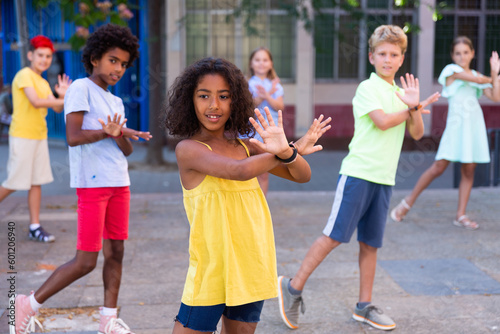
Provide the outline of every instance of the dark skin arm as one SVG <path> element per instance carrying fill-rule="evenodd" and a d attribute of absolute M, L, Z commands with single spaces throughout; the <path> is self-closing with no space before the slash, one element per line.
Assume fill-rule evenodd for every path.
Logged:
<path fill-rule="evenodd" d="M 112 120 L 109 115 L 107 124 L 103 120 L 99 120 L 103 128 L 96 130 L 83 130 L 82 128 L 84 113 L 83 111 L 69 113 L 66 118 L 66 133 L 67 141 L 69 146 L 75 146 L 92 143 L 108 138 L 109 136 L 118 138 L 113 138 L 116 142 L 118 146 L 125 156 L 129 155 L 133 152 L 133 148 L 129 139 L 130 138 L 136 140 L 142 138 L 148 140 L 152 137 L 149 132 L 142 132 L 123 127 L 126 121 L 126 118 L 121 124 L 120 121 L 121 117 L 115 114 Z M 123 130 L 123 136 L 119 137 L 121 133 Z"/>
<path fill-rule="evenodd" d="M 261 174 L 276 166 L 280 163 L 272 154 L 263 154 L 252 156 L 247 158 L 243 148 L 240 149 L 241 153 L 239 158 L 228 157 L 212 151 L 205 146 L 193 140 L 188 139 L 180 142 L 176 147 L 176 156 L 182 183 L 187 189 L 191 189 L 198 185 L 206 175 L 210 175 L 219 178 L 242 181 L 248 180 Z"/>
<path fill-rule="evenodd" d="M 286 159 L 292 156 L 293 150 L 289 146 L 283 131 L 282 113 L 280 109 L 278 112 L 278 124 L 276 125 L 273 120 L 267 107 L 264 109 L 267 115 L 269 124 L 267 123 L 259 110 L 255 108 L 255 114 L 261 123 L 259 124 L 251 117 L 250 121 L 265 143 L 263 143 L 253 138 L 249 139 L 250 155 L 259 154 L 266 152 L 274 154 L 282 159 Z M 272 174 L 295 182 L 302 183 L 309 182 L 311 175 L 310 167 L 305 159 L 299 154 L 294 162 L 289 164 L 280 163 L 274 168 L 268 171 Z"/>
<path fill-rule="evenodd" d="M 292 156 L 293 150 L 289 147 L 282 128 L 281 112 L 279 112 L 280 125 L 276 126 L 268 114 L 270 125 L 266 122 L 256 109 L 257 115 L 265 128 L 260 127 L 252 118 L 251 120 L 254 126 L 258 126 L 257 130 L 266 143 L 259 146 L 246 138 L 245 142 L 252 156 L 248 157 L 242 145 L 237 146 L 236 150 L 225 154 L 212 151 L 202 144 L 190 139 L 183 140 L 176 146 L 176 155 L 182 184 L 187 189 L 193 189 L 202 182 L 206 175 L 227 179 L 243 181 L 248 180 L 268 171 L 277 176 L 301 183 L 309 181 L 310 177 L 310 167 L 299 154 L 295 162 L 286 165 L 280 162 L 275 156 L 286 159 Z"/>

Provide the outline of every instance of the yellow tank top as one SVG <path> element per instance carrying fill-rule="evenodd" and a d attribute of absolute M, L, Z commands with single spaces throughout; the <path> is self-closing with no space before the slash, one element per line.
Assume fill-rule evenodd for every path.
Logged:
<path fill-rule="evenodd" d="M 267 203 L 256 178 L 246 181 L 238 181 L 218 178 L 208 175 L 196 188 L 188 190 L 183 187 L 184 205 L 190 225 L 189 252 L 190 256 L 188 272 L 182 298 L 183 303 L 190 306 L 207 306 L 221 304 L 235 306 L 277 297 L 277 276 L 276 255 L 271 216 Z M 240 141 L 248 154 L 248 150 L 244 143 Z M 211 150 L 210 145 L 200 142 L 205 145 Z"/>

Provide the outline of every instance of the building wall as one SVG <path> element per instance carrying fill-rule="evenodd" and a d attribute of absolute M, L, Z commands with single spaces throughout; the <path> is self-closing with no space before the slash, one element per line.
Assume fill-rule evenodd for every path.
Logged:
<path fill-rule="evenodd" d="M 282 81 L 285 93 L 285 126 L 288 137 L 298 138 L 306 132 L 314 117 L 324 114 L 333 118 L 333 128 L 323 136 L 330 140 L 350 138 L 354 130 L 354 125 L 351 103 L 360 80 L 345 80 L 334 82 L 322 82 L 315 79 L 315 53 L 313 35 L 305 31 L 302 22 L 297 22 L 296 27 L 296 47 L 295 78 L 292 82 L 288 81 Z M 432 14 L 426 5 L 435 5 L 436 0 L 428 0 L 421 4 L 415 17 L 416 21 L 421 30 L 413 41 L 414 45 L 407 55 L 412 57 L 414 72 L 419 79 L 422 99 L 441 89 L 434 78 L 434 50 L 436 25 L 432 18 Z M 169 19 L 167 23 L 168 53 L 166 58 L 169 70 L 169 86 L 185 66 L 185 44 L 185 28 L 176 23 L 185 15 L 184 0 L 168 1 L 167 14 Z M 431 107 L 431 114 L 424 115 L 425 135 L 439 138 L 442 132 L 447 108 L 447 101 L 444 97 Z M 488 128 L 500 126 L 500 106 L 483 97 L 480 101 L 484 108 L 486 123 Z M 361 53 L 366 52 L 362 50 L 356 50 Z"/>

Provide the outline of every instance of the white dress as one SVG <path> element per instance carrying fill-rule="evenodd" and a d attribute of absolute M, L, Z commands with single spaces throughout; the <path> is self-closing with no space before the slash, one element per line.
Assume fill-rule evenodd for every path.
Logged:
<path fill-rule="evenodd" d="M 487 136 L 487 132 L 482 110 L 480 105 L 478 99 L 483 94 L 483 89 L 492 87 L 492 84 L 480 84 L 456 79 L 451 85 L 446 86 L 446 78 L 455 73 L 463 72 L 463 68 L 455 64 L 449 64 L 444 68 L 439 77 L 438 81 L 443 87 L 442 96 L 448 98 L 449 104 L 446 126 L 442 136 L 435 160 L 446 160 L 454 162 L 469 163 L 490 163 L 490 154 Z M 478 76 L 477 72 L 472 69 L 473 75 Z"/>

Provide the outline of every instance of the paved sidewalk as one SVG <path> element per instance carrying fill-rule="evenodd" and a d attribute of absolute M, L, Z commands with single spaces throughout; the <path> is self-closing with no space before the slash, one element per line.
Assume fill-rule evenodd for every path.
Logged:
<path fill-rule="evenodd" d="M 397 333 L 500 333 L 500 192 L 500 188 L 473 188 L 468 214 L 482 225 L 478 231 L 466 231 L 452 225 L 457 199 L 457 189 L 451 189 L 453 173 L 450 167 L 420 198 L 403 223 L 388 223 L 384 247 L 380 250 L 373 302 L 381 307 L 397 322 Z M 135 168 L 130 171 L 132 196 L 130 238 L 127 244 L 119 302 L 121 316 L 137 334 L 162 334 L 170 332 L 178 309 L 188 264 L 188 225 L 183 208 L 177 171 L 155 171 L 136 167 L 146 154 L 145 146 L 135 144 L 135 153 L 128 159 Z M 58 238 L 54 244 L 40 244 L 28 240 L 27 233 L 29 219 L 25 192 L 16 193 L 0 204 L 0 334 L 7 333 L 7 296 L 10 289 L 8 267 L 8 223 L 13 222 L 16 228 L 15 279 L 16 293 L 27 293 L 39 287 L 57 267 L 74 257 L 76 237 L 76 198 L 74 189 L 70 189 L 66 146 L 60 142 L 51 142 L 50 149 L 55 182 L 43 187 L 42 222 Z M 325 151 L 307 157 L 313 171 L 312 181 L 307 184 L 296 184 L 271 177 L 268 199 L 275 227 L 279 275 L 291 275 L 297 270 L 309 247 L 320 234 L 329 215 L 341 161 L 347 152 Z M 359 280 L 357 243 L 353 241 L 336 249 L 314 273 L 306 286 L 304 296 L 307 312 L 300 318 L 301 327 L 292 333 L 373 333 L 378 330 L 351 320 L 351 313 L 357 299 Z M 49 300 L 44 306 L 44 327 L 49 333 L 95 334 L 97 329 L 97 309 L 102 303 L 102 256 L 95 270 Z M 409 191 L 425 168 L 433 162 L 434 152 L 402 152 L 392 202 L 392 207 Z M 291 333 L 281 322 L 276 299 L 266 301 L 257 334 Z M 4 141 L 0 146 L 0 161 L 6 161 L 8 150 Z M 175 162 L 174 152 L 164 149 L 167 161 Z M 5 164 L 0 164 L 0 181 L 6 177 Z"/>
<path fill-rule="evenodd" d="M 388 223 L 384 246 L 379 253 L 379 262 L 375 285 L 373 302 L 382 307 L 397 322 L 397 333 L 500 333 L 500 244 L 497 239 L 500 234 L 500 188 L 481 188 L 473 190 L 470 202 L 470 215 L 482 224 L 478 231 L 468 231 L 452 226 L 457 197 L 457 190 L 428 190 L 421 197 L 403 223 Z M 127 242 L 122 285 L 120 295 L 120 316 L 139 334 L 170 333 L 179 304 L 188 263 L 188 226 L 183 209 L 181 193 L 132 194 L 130 238 Z M 7 305 L 8 282 L 7 263 L 7 222 L 14 222 L 16 227 L 16 293 L 26 293 L 40 286 L 55 268 L 74 257 L 76 196 L 44 196 L 41 218 L 47 228 L 58 237 L 54 244 L 39 244 L 27 239 L 28 212 L 24 197 L 10 197 L 0 207 L 0 306 Z M 307 285 L 304 294 L 307 311 L 301 318 L 301 327 L 293 333 L 372 333 L 377 330 L 351 320 L 351 312 L 357 298 L 358 287 L 357 244 L 352 242 L 336 249 L 314 273 Z M 291 275 L 296 271 L 309 247 L 321 231 L 330 211 L 334 192 L 311 191 L 307 192 L 270 192 L 268 197 L 275 227 L 279 274 Z M 80 334 L 95 333 L 97 326 L 95 319 L 97 307 L 102 304 L 101 258 L 96 270 L 53 297 L 44 306 L 50 313 L 43 321 L 47 332 Z M 266 302 L 257 333 L 290 333 L 281 321 L 277 307 L 277 298 Z M 53 314 L 55 308 L 76 308 L 81 308 L 75 314 Z M 0 320 L 0 333 L 7 333 L 7 315 L 4 308 Z M 393 204 L 400 200 L 406 191 L 394 190 Z"/>
<path fill-rule="evenodd" d="M 270 190 L 281 191 L 331 191 L 335 189 L 342 159 L 346 156 L 347 151 L 321 151 L 306 157 L 312 169 L 312 176 L 311 181 L 305 184 L 298 184 L 272 176 L 270 178 Z M 131 193 L 177 193 L 182 192 L 178 174 L 175 169 L 154 171 L 141 165 L 146 156 L 147 146 L 142 143 L 134 143 L 134 152 L 128 158 L 130 167 Z M 42 187 L 43 196 L 62 195 L 74 195 L 76 190 L 69 188 L 69 170 L 68 149 L 64 141 L 50 141 L 49 144 L 51 161 L 54 178 L 54 182 Z M 434 160 L 435 152 L 403 151 L 401 156 L 398 168 L 396 189 L 411 189 L 424 170 L 431 165 Z M 451 165 L 443 174 L 430 185 L 430 189 L 440 189 L 453 187 L 453 171 Z M 8 155 L 8 144 L 3 140 L 0 144 L 0 182 L 6 179 L 6 162 Z M 173 151 L 165 148 L 163 154 L 166 161 L 175 166 L 175 155 Z M 26 197 L 27 192 L 19 191 L 10 196 Z"/>

